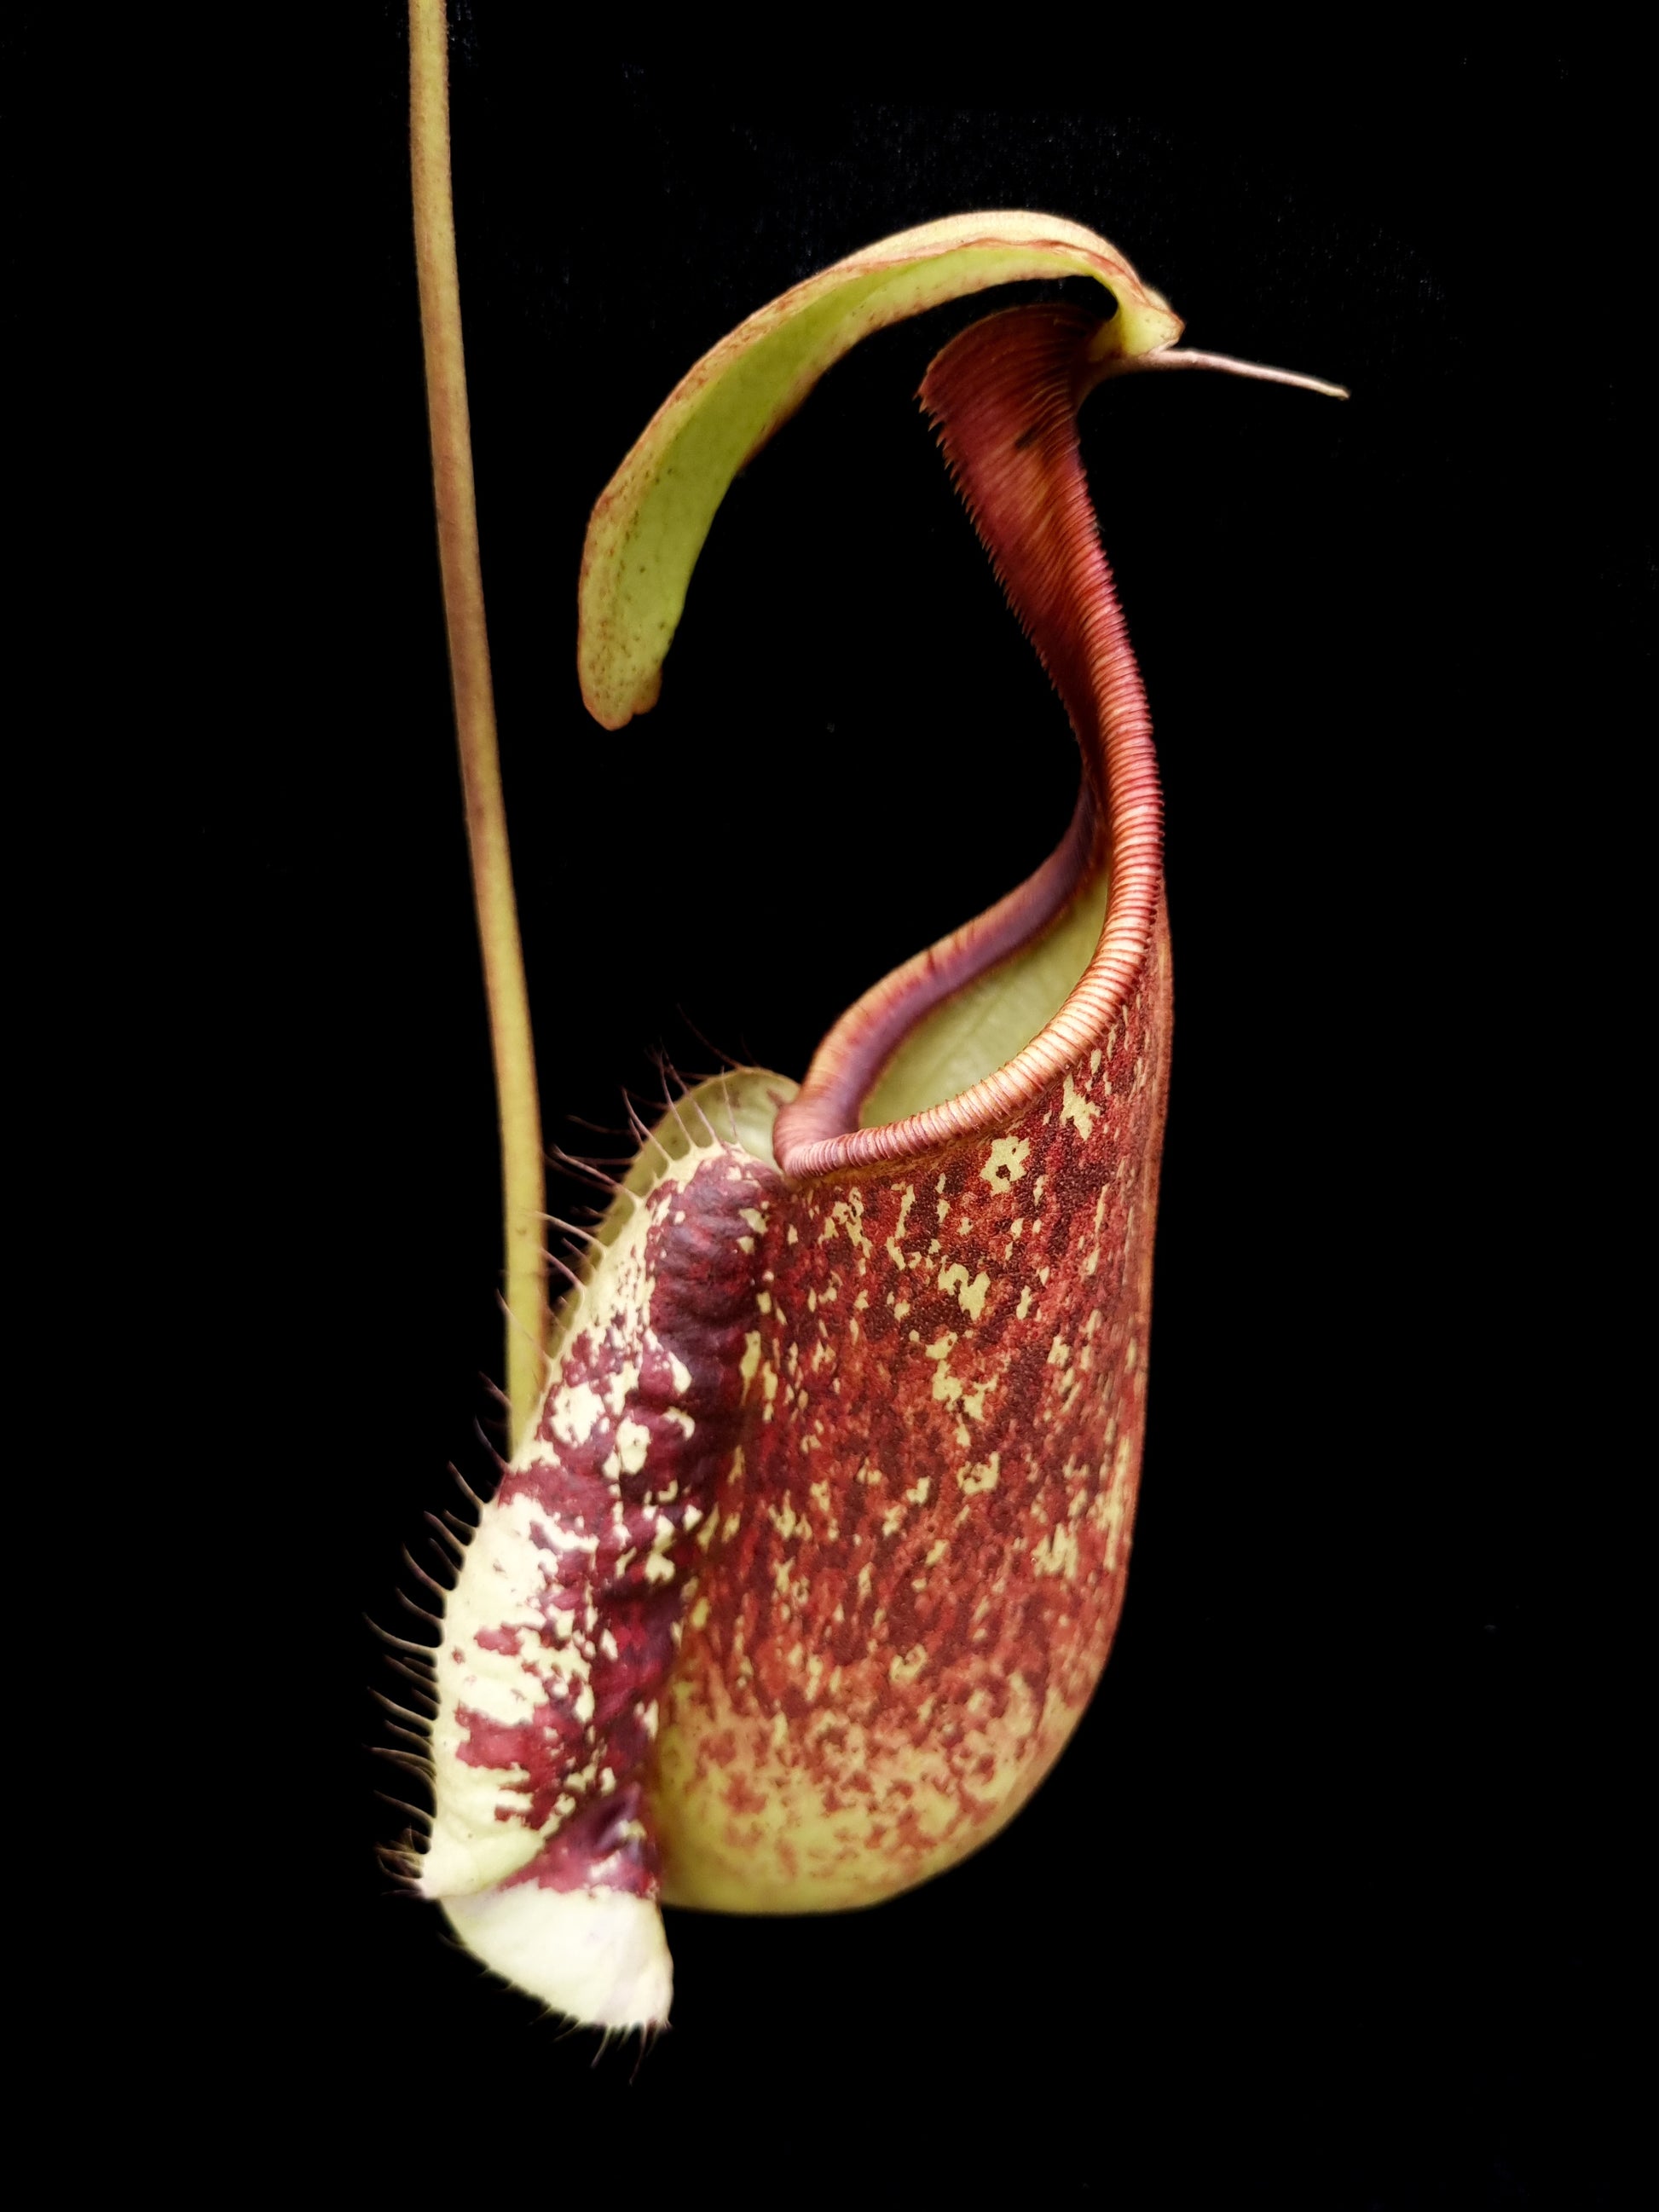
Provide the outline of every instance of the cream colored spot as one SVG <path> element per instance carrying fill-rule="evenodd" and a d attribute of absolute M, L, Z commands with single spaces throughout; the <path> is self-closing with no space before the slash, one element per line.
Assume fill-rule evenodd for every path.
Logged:
<path fill-rule="evenodd" d="M 955 1291 L 961 1306 L 974 1321 L 981 1317 L 989 1285 L 989 1276 L 982 1270 L 970 1285 L 966 1267 L 957 1263 L 941 1269 L 938 1280 L 938 1288 L 945 1292 Z"/>
<path fill-rule="evenodd" d="M 1000 1472 L 1000 1454 L 993 1452 L 988 1463 L 968 1465 L 958 1472 L 957 1478 L 958 1486 L 964 1494 L 973 1496 L 988 1492 L 997 1486 Z"/>
<path fill-rule="evenodd" d="M 580 1445 L 586 1443 L 605 1409 L 599 1395 L 586 1383 L 579 1383 L 562 1389 L 555 1397 L 550 1424 L 556 1437 L 565 1443 Z"/>
<path fill-rule="evenodd" d="M 1121 1490 L 1114 1489 L 1102 1501 L 1097 1518 L 1099 1525 L 1107 1540 L 1103 1565 L 1107 1573 L 1115 1572 L 1118 1564 L 1126 1516 L 1125 1495 Z"/>
<path fill-rule="evenodd" d="M 873 1252 L 873 1247 L 862 1225 L 864 1207 L 862 1193 L 854 1188 L 849 1200 L 836 1201 L 820 1233 L 819 1241 L 825 1242 L 834 1237 L 838 1228 L 842 1229 L 861 1258 L 866 1258 Z"/>
<path fill-rule="evenodd" d="M 960 1380 L 951 1374 L 946 1364 L 957 1340 L 953 1333 L 946 1332 L 926 1349 L 925 1356 L 938 1364 L 932 1387 L 932 1395 L 935 1401 L 948 1404 L 956 1402 L 963 1395 L 963 1386 Z"/>
<path fill-rule="evenodd" d="M 902 1271 L 907 1263 L 902 1245 L 908 1219 L 915 1195 L 914 1187 L 907 1185 L 902 1194 L 899 1212 L 893 1236 L 887 1240 L 885 1249 L 896 1266 Z"/>
<path fill-rule="evenodd" d="M 1023 1287 L 1016 1310 L 1016 1317 L 1020 1320 L 1024 1320 L 1030 1310 L 1033 1296 L 1030 1285 L 1028 1284 Z"/>
<path fill-rule="evenodd" d="M 981 1176 L 995 1190 L 1006 1190 L 1024 1176 L 1031 1147 L 1030 1139 L 1019 1137 L 1006 1137 L 992 1139 L 986 1164 L 980 1170 Z"/>
<path fill-rule="evenodd" d="M 1035 1547 L 1031 1554 L 1032 1570 L 1035 1574 L 1047 1577 L 1063 1576 L 1069 1580 L 1075 1579 L 1079 1562 L 1079 1547 L 1074 1532 L 1068 1525 L 1061 1524 L 1054 1528 L 1047 1537 Z"/>
<path fill-rule="evenodd" d="M 612 1417 L 620 1415 L 639 1382 L 640 1371 L 636 1362 L 623 1360 L 606 1385 L 605 1395 L 607 1407 Z"/>
<path fill-rule="evenodd" d="M 645 1463 L 650 1442 L 650 1432 L 644 1425 L 624 1419 L 618 1425 L 617 1431 L 617 1451 L 623 1471 L 631 1475 L 641 1471 Z"/>
<path fill-rule="evenodd" d="M 1060 1120 L 1073 1121 L 1079 1136 L 1085 1143 L 1090 1139 L 1099 1109 L 1076 1091 L 1070 1073 L 1065 1077 L 1063 1102 L 1060 1110 Z"/>

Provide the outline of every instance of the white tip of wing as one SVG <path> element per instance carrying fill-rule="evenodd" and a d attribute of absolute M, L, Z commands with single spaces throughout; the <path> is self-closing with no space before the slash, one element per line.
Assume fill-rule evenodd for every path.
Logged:
<path fill-rule="evenodd" d="M 507 1981 L 576 2021 L 607 2028 L 646 2028 L 666 2023 L 672 1995 L 672 1968 L 659 1909 L 644 1899 L 614 1891 L 556 1891 L 526 1883 L 443 1900 L 443 1910 L 455 1931 L 474 1956 Z"/>

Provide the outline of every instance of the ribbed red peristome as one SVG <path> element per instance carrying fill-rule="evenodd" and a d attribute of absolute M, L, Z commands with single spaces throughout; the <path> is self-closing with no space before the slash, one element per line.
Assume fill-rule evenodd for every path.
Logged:
<path fill-rule="evenodd" d="M 1145 964 L 1162 885 L 1162 805 L 1149 710 L 1099 535 L 1078 445 L 1077 408 L 1098 376 L 1087 355 L 1099 321 L 1067 306 L 1018 307 L 969 326 L 930 366 L 920 395 L 936 423 L 947 463 L 1009 600 L 1057 688 L 1079 743 L 1085 784 L 1072 827 L 1052 860 L 995 908 L 882 981 L 843 1017 L 820 1047 L 799 1097 L 778 1116 L 775 1152 L 786 1174 L 800 1178 L 907 1161 L 1010 1123 L 1110 1030 Z M 1047 1027 L 1011 1061 L 963 1093 L 898 1122 L 860 1129 L 857 1109 L 900 1037 L 932 1006 L 1046 928 L 1070 897 L 1095 854 L 1097 824 L 1103 824 L 1111 889 L 1102 936 L 1083 977 Z"/>

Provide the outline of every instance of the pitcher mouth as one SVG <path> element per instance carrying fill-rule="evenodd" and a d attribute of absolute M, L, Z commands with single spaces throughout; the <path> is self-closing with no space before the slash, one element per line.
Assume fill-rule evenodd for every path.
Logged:
<path fill-rule="evenodd" d="M 1109 1028 L 1114 1007 L 1085 989 L 1110 920 L 1109 848 L 1105 826 L 1085 783 L 1064 839 L 1040 869 L 995 905 L 896 969 L 862 995 L 825 1036 L 798 1096 L 780 1111 L 773 1140 L 779 1165 L 793 1178 L 913 1161 L 962 1139 L 1002 1130 Z M 985 1071 L 954 1090 L 925 1097 L 927 1064 L 965 1057 Z M 1002 1034 L 1010 1049 L 985 1066 L 985 1036 Z M 1019 1028 L 1019 1009 L 1036 997 L 1042 1010 Z M 914 1110 L 899 1110 L 908 1095 L 918 1097 Z"/>

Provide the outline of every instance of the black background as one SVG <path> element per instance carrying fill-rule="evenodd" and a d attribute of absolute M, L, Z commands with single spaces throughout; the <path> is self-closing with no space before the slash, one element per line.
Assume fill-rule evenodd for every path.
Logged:
<path fill-rule="evenodd" d="M 376 1796 L 374 1615 L 397 1627 L 400 1550 L 453 1495 L 446 1462 L 483 1483 L 500 1339 L 493 1103 L 449 721 L 409 230 L 404 29 L 390 8 L 319 30 L 262 89 L 239 64 L 161 147 L 201 353 L 186 441 L 205 463 L 185 582 L 214 615 L 164 804 L 189 1078 L 179 1109 L 202 1236 L 241 1242 L 255 1291 L 180 1324 L 234 1378 L 214 1420 L 249 1456 L 252 1508 L 217 1524 L 208 1556 L 239 1559 L 234 1630 L 259 1651 L 258 1721 L 227 1704 L 219 1764 L 237 1851 L 236 1949 L 217 2007 L 269 2027 L 250 2073 L 279 2092 L 279 2139 L 387 2193 L 428 2192 L 436 2162 L 475 2156 L 478 2188 L 666 2187 L 671 2171 L 741 2194 L 886 2193 L 967 2166 L 1041 2197 L 1394 2206 L 1632 2203 L 1651 2067 L 1650 1447 L 1629 1413 L 1652 1249 L 1649 1186 L 1629 1145 L 1646 1100 L 1645 836 L 1651 745 L 1653 238 L 1642 59 L 1556 48 L 1521 63 L 1467 43 L 1273 63 L 1202 55 L 1116 70 L 1104 41 L 953 87 L 857 71 L 750 81 L 666 58 L 580 62 L 537 11 L 478 4 L 462 15 L 453 95 L 460 262 L 497 702 L 550 1141 L 621 1153 L 622 1103 L 732 1054 L 794 1073 L 853 994 L 1032 866 L 1064 826 L 1076 771 L 1063 720 L 1000 603 L 912 399 L 924 364 L 968 307 L 878 337 L 836 369 L 726 501 L 699 569 L 657 712 L 611 736 L 586 720 L 574 678 L 574 577 L 590 504 L 677 377 L 746 312 L 839 255 L 908 223 L 981 205 L 1049 209 L 1103 231 L 1187 318 L 1191 342 L 1346 382 L 1349 403 L 1195 376 L 1126 382 L 1090 404 L 1084 450 L 1160 735 L 1178 1006 L 1143 1497 L 1126 1619 L 1102 1689 L 1060 1767 L 1006 1834 L 958 1872 L 871 1914 L 788 1923 L 674 1916 L 675 2026 L 643 2061 L 561 2032 L 443 1942 L 435 1914 L 393 1895 L 372 1854 L 402 1823 Z"/>

